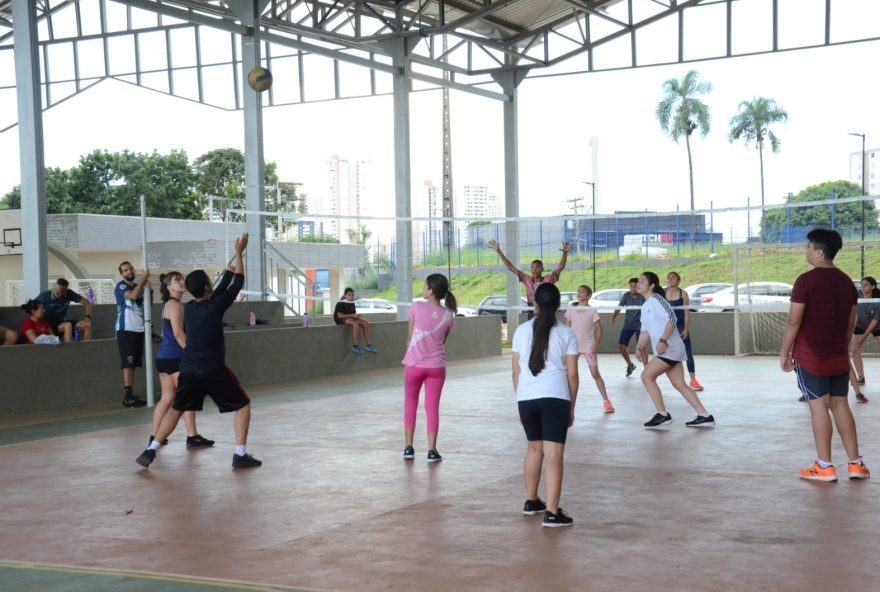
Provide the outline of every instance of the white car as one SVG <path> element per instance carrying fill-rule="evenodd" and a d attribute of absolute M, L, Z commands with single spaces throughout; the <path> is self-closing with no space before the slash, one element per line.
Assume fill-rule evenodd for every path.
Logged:
<path fill-rule="evenodd" d="M 737 285 L 738 297 L 738 303 L 740 307 L 762 308 L 783 311 L 785 304 L 789 303 L 793 286 L 789 284 L 778 282 L 752 282 Z M 699 309 L 704 312 L 732 312 L 736 306 L 735 297 L 735 288 L 731 287 L 703 297 Z"/>
<path fill-rule="evenodd" d="M 587 304 L 597 309 L 601 312 L 611 312 L 618 307 L 621 297 L 630 291 L 627 289 L 606 289 L 594 293 Z"/>
<path fill-rule="evenodd" d="M 469 317 L 478 316 L 477 310 L 473 308 L 461 306 L 457 306 L 456 317 Z M 415 298 L 412 302 L 426 302 L 427 300 L 423 298 Z M 445 300 L 441 300 L 441 305 L 445 306 Z"/>
<path fill-rule="evenodd" d="M 373 298 L 364 298 L 355 300 L 356 313 L 359 314 L 386 313 L 397 313 L 397 305 L 385 299 Z"/>
<path fill-rule="evenodd" d="M 704 296 L 715 293 L 721 290 L 734 287 L 732 283 L 699 283 L 684 288 L 685 292 L 688 294 L 690 302 L 693 304 L 699 304 Z"/>

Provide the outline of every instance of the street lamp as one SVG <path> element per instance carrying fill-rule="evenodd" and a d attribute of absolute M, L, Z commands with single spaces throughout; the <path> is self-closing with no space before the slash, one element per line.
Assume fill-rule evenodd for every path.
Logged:
<path fill-rule="evenodd" d="M 867 195 L 866 153 L 865 148 L 866 135 L 862 133 L 849 133 L 848 135 L 860 137 L 862 146 L 861 152 L 862 154 L 861 170 L 862 182 L 862 196 Z M 863 198 L 861 202 L 861 236 L 860 259 L 860 265 L 861 273 L 860 277 L 865 277 L 865 249 L 864 245 L 865 237 L 865 202 Z"/>
<path fill-rule="evenodd" d="M 595 242 L 595 227 L 596 205 L 596 189 L 595 182 L 587 181 L 583 181 L 582 183 L 590 185 L 592 192 L 592 207 L 591 230 L 591 249 L 592 271 L 592 288 L 594 292 L 598 291 L 596 283 L 596 265 Z"/>

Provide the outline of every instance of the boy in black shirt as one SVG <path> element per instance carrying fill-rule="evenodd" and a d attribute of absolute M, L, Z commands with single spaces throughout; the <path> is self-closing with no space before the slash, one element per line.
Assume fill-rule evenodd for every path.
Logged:
<path fill-rule="evenodd" d="M 186 277 L 186 288 L 195 298 L 184 306 L 184 326 L 187 342 L 181 362 L 180 373 L 175 401 L 164 417 L 152 443 L 135 461 L 147 468 L 155 458 L 159 445 L 174 429 L 184 411 L 201 411 L 205 397 L 210 396 L 221 412 L 236 412 L 234 421 L 236 444 L 232 464 L 233 468 L 248 468 L 260 466 L 262 462 L 245 452 L 250 418 L 250 399 L 231 370 L 225 364 L 225 345 L 223 331 L 223 315 L 235 300 L 244 283 L 242 254 L 248 243 L 248 236 L 245 232 L 235 243 L 236 258 L 234 272 L 227 270 L 216 290 L 212 289 L 211 282 L 204 270 L 196 270 Z"/>

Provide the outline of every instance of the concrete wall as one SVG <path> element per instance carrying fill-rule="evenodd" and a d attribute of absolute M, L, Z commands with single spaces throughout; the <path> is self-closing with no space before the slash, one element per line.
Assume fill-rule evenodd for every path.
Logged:
<path fill-rule="evenodd" d="M 225 315 L 225 323 L 236 326 L 247 326 L 250 311 L 254 311 L 256 318 L 268 321 L 270 326 L 278 326 L 284 323 L 283 306 L 280 302 L 235 302 Z M 116 305 L 103 304 L 93 306 L 92 322 L 93 334 L 93 339 L 115 339 Z M 18 331 L 25 316 L 23 311 L 17 307 L 0 307 L 0 324 Z M 162 303 L 153 303 L 152 316 L 154 323 L 154 333 L 161 334 L 160 320 L 162 307 Z M 84 313 L 82 307 L 78 305 L 71 305 L 69 309 L 69 316 L 80 320 Z"/>
<path fill-rule="evenodd" d="M 405 350 L 407 322 L 395 321 L 372 324 L 373 341 L 380 353 L 357 356 L 351 352 L 350 332 L 346 328 L 335 326 L 301 328 L 295 327 L 246 327 L 226 332 L 227 362 L 245 386 L 310 378 L 326 375 L 399 367 Z M 20 346 L 0 348 L 0 375 L 2 382 L 0 397 L 0 416 L 66 408 L 120 401 L 122 396 L 121 376 L 115 339 L 104 339 L 58 346 Z M 498 317 L 456 319 L 456 326 L 447 343 L 447 358 L 452 360 L 501 355 Z M 136 371 L 135 392 L 144 398 L 144 371 Z"/>

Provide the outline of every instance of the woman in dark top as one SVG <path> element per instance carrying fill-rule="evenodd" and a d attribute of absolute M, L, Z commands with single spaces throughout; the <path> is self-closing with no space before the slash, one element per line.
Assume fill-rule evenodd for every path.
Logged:
<path fill-rule="evenodd" d="M 873 336 L 876 341 L 880 342 L 880 302 L 860 302 L 857 306 L 857 315 L 856 324 L 853 331 L 852 348 L 852 359 L 854 370 L 854 376 L 851 371 L 851 382 L 856 392 L 856 398 L 859 403 L 867 403 L 868 400 L 858 387 L 865 384 L 865 377 L 862 355 L 863 347 L 869 336 Z M 860 280 L 861 288 L 859 299 L 880 299 L 880 289 L 878 289 L 876 279 L 868 275 Z"/>
<path fill-rule="evenodd" d="M 363 353 L 358 343 L 358 327 L 363 332 L 366 345 L 366 351 L 373 353 L 378 353 L 371 341 L 370 327 L 368 322 L 362 318 L 356 311 L 354 290 L 350 287 L 346 287 L 342 298 L 336 305 L 333 316 L 334 320 L 337 325 L 349 325 L 352 329 L 352 352 L 359 355 Z"/>
<path fill-rule="evenodd" d="M 681 276 L 674 271 L 667 274 L 667 286 L 665 290 L 665 297 L 674 310 L 677 328 L 685 347 L 687 357 L 686 364 L 690 377 L 690 388 L 695 391 L 701 391 L 704 389 L 697 380 L 695 373 L 695 367 L 689 331 L 690 317 L 690 310 L 686 307 L 689 303 L 689 296 L 680 286 Z"/>

